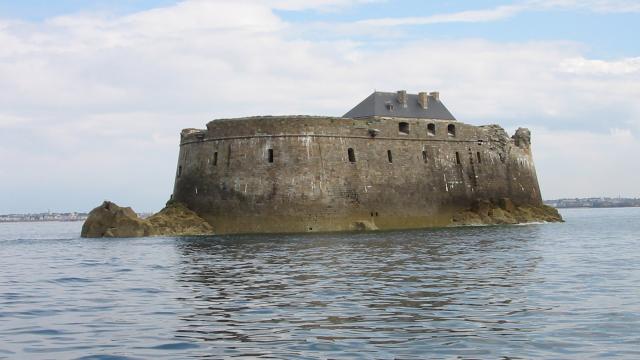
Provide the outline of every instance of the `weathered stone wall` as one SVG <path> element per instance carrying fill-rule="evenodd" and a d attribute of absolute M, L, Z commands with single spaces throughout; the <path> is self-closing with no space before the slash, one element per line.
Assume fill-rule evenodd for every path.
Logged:
<path fill-rule="evenodd" d="M 447 225 L 451 223 L 453 214 L 472 205 L 478 199 L 491 200 L 509 198 L 517 205 L 538 205 L 542 203 L 529 145 L 528 132 L 523 132 L 513 140 L 498 126 L 478 127 L 453 121 L 389 118 L 352 119 L 323 117 L 291 116 L 215 120 L 209 123 L 206 130 L 187 129 L 182 132 L 180 152 L 173 198 L 186 204 L 211 224 L 217 233 L 288 232 L 410 228 Z M 429 133 L 429 124 L 435 124 L 435 136 Z M 448 125 L 455 126 L 455 135 L 449 134 Z M 349 149 L 353 149 L 354 163 L 349 160 Z"/>

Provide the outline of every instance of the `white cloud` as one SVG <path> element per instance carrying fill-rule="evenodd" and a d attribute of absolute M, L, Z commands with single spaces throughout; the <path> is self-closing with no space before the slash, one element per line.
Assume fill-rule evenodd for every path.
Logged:
<path fill-rule="evenodd" d="M 622 59 L 614 61 L 594 60 L 586 59 L 581 57 L 564 60 L 560 65 L 560 69 L 568 73 L 586 75 L 626 75 L 640 72 L 640 57 Z"/>
<path fill-rule="evenodd" d="M 345 32 L 347 28 L 368 27 L 387 27 L 449 23 L 469 23 L 498 21 L 513 17 L 523 12 L 532 11 L 560 9 L 578 9 L 592 12 L 605 13 L 629 13 L 640 12 L 640 4 L 635 0 L 631 1 L 625 0 L 530 0 L 517 2 L 509 5 L 503 5 L 487 9 L 469 10 L 451 13 L 437 14 L 421 16 L 367 19 L 358 21 L 352 24 L 342 24 L 338 28 Z"/>
<path fill-rule="evenodd" d="M 262 4 L 266 4 L 273 8 L 283 10 L 299 10 L 312 9 L 324 11 L 335 11 L 335 10 L 356 5 L 387 1 L 385 0 L 260 0 Z"/>
<path fill-rule="evenodd" d="M 629 13 L 640 12 L 640 3 L 636 0 L 531 0 L 530 5 L 546 8 L 555 8 L 578 9 L 595 12 L 606 13 Z"/>
<path fill-rule="evenodd" d="M 360 26 L 390 26 L 413 25 L 423 25 L 443 23 L 462 22 L 484 22 L 500 20 L 511 17 L 526 9 L 526 6 L 520 5 L 505 5 L 490 9 L 464 11 L 460 12 L 445 14 L 438 14 L 429 16 L 417 17 L 385 18 L 364 20 L 356 22 L 355 25 Z"/>
<path fill-rule="evenodd" d="M 612 144 L 611 150 L 601 151 L 602 161 L 615 164 L 613 151 L 624 143 L 628 150 L 636 150 L 640 128 L 640 105 L 635 100 L 640 94 L 640 73 L 593 72 L 596 60 L 585 58 L 581 45 L 561 42 L 539 42 L 502 44 L 478 40 L 464 40 L 395 42 L 393 47 L 370 48 L 352 40 L 312 41 L 300 36 L 265 3 L 222 1 L 187 1 L 174 6 L 118 17 L 79 15 L 59 17 L 40 23 L 8 22 L 0 27 L 0 128 L 0 163 L 12 172 L 0 175 L 0 188 L 15 190 L 0 193 L 0 212 L 38 210 L 57 202 L 69 210 L 90 209 L 106 197 L 121 201 L 139 210 L 158 210 L 171 192 L 180 129 L 190 127 L 203 127 L 212 118 L 264 114 L 308 114 L 341 115 L 375 89 L 441 90 L 443 100 L 460 120 L 477 124 L 492 123 L 514 126 L 525 124 L 550 131 L 572 127 L 584 128 L 577 139 L 588 140 L 593 149 Z M 559 164 L 553 159 L 555 137 L 534 133 L 534 144 L 543 186 L 559 193 L 561 180 L 548 173 L 581 170 L 586 178 L 598 176 L 599 167 L 582 169 L 591 153 L 574 152 L 576 161 Z M 636 188 L 626 181 L 619 183 L 622 193 L 633 194 Z M 637 179 L 640 173 L 631 167 L 625 178 Z M 570 71 L 583 61 L 589 71 Z M 15 193 L 28 194 L 31 202 L 15 198 Z M 608 189 L 593 186 L 594 196 Z M 609 142 L 598 143 L 599 130 Z M 627 64 L 629 58 L 607 62 Z M 303 6 L 322 6 L 312 1 Z"/>
<path fill-rule="evenodd" d="M 26 124 L 29 120 L 26 118 L 21 117 L 13 115 L 10 115 L 0 114 L 0 128 L 9 128 L 18 126 Z"/>
<path fill-rule="evenodd" d="M 592 132 L 576 130 L 570 131 L 561 131 L 542 128 L 535 128 L 533 134 L 533 151 L 540 183 L 543 190 L 543 196 L 548 199 L 600 196 L 640 196 L 637 186 L 640 170 L 640 164 L 629 157 L 630 154 L 640 154 L 640 144 L 629 129 L 604 129 L 600 132 Z"/>

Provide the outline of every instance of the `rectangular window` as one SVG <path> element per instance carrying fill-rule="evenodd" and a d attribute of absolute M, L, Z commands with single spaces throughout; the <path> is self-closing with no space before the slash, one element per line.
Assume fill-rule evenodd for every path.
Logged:
<path fill-rule="evenodd" d="M 482 163 L 481 154 L 482 153 L 478 152 L 476 153 L 477 157 L 477 161 L 479 165 L 480 164 Z"/>
<path fill-rule="evenodd" d="M 177 177 L 180 177 L 182 172 L 182 166 L 178 166 Z"/>
<path fill-rule="evenodd" d="M 428 158 L 426 150 L 423 150 L 422 152 L 422 156 L 424 163 L 428 163 Z"/>
<path fill-rule="evenodd" d="M 391 163 L 393 162 L 392 154 L 391 150 L 388 150 L 387 153 L 388 158 L 388 162 Z"/>
<path fill-rule="evenodd" d="M 429 123 L 427 126 L 427 133 L 429 136 L 433 136 L 436 135 L 436 128 L 434 123 Z"/>
<path fill-rule="evenodd" d="M 348 151 L 348 156 L 349 162 L 354 163 L 356 162 L 355 154 L 353 148 L 349 148 Z"/>
<path fill-rule="evenodd" d="M 460 165 L 461 163 L 460 155 L 459 152 L 456 152 L 455 154 L 456 160 L 456 164 Z"/>
<path fill-rule="evenodd" d="M 269 163 L 273 163 L 274 161 L 274 156 L 273 149 L 268 149 L 268 161 Z"/>
<path fill-rule="evenodd" d="M 213 161 L 213 166 L 217 166 L 218 154 L 218 152 L 214 152 Z"/>
<path fill-rule="evenodd" d="M 406 122 L 400 122 L 399 125 L 399 133 L 402 134 L 409 134 L 409 124 Z"/>

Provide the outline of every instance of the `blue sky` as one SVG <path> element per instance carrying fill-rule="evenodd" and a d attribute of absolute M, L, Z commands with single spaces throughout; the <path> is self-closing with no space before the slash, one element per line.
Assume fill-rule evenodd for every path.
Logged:
<path fill-rule="evenodd" d="M 0 213 L 18 212 L 88 210 L 107 198 L 145 212 L 160 209 L 171 193 L 177 153 L 178 133 L 184 127 L 202 127 L 213 118 L 266 114 L 304 114 L 341 115 L 374 90 L 440 90 L 445 104 L 460 121 L 478 125 L 498 122 L 510 132 L 523 125 L 532 129 L 534 156 L 544 197 L 639 196 L 640 165 L 628 156 L 640 152 L 640 44 L 635 37 L 640 31 L 640 2 L 633 0 L 418 1 L 350 0 L 126 0 L 0 1 L 0 179 Z"/>

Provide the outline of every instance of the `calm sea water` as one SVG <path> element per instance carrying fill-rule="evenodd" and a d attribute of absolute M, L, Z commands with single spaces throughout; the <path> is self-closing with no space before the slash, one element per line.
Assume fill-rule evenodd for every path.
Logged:
<path fill-rule="evenodd" d="M 236 236 L 185 238 L 79 239 L 81 223 L 24 223 L 0 224 L 0 358 L 22 359 L 259 358 L 313 359 L 318 358 L 568 358 L 640 358 L 640 209 L 586 209 L 561 211 L 567 223 L 517 226 L 481 227 L 359 234 L 323 234 L 280 236 Z"/>

